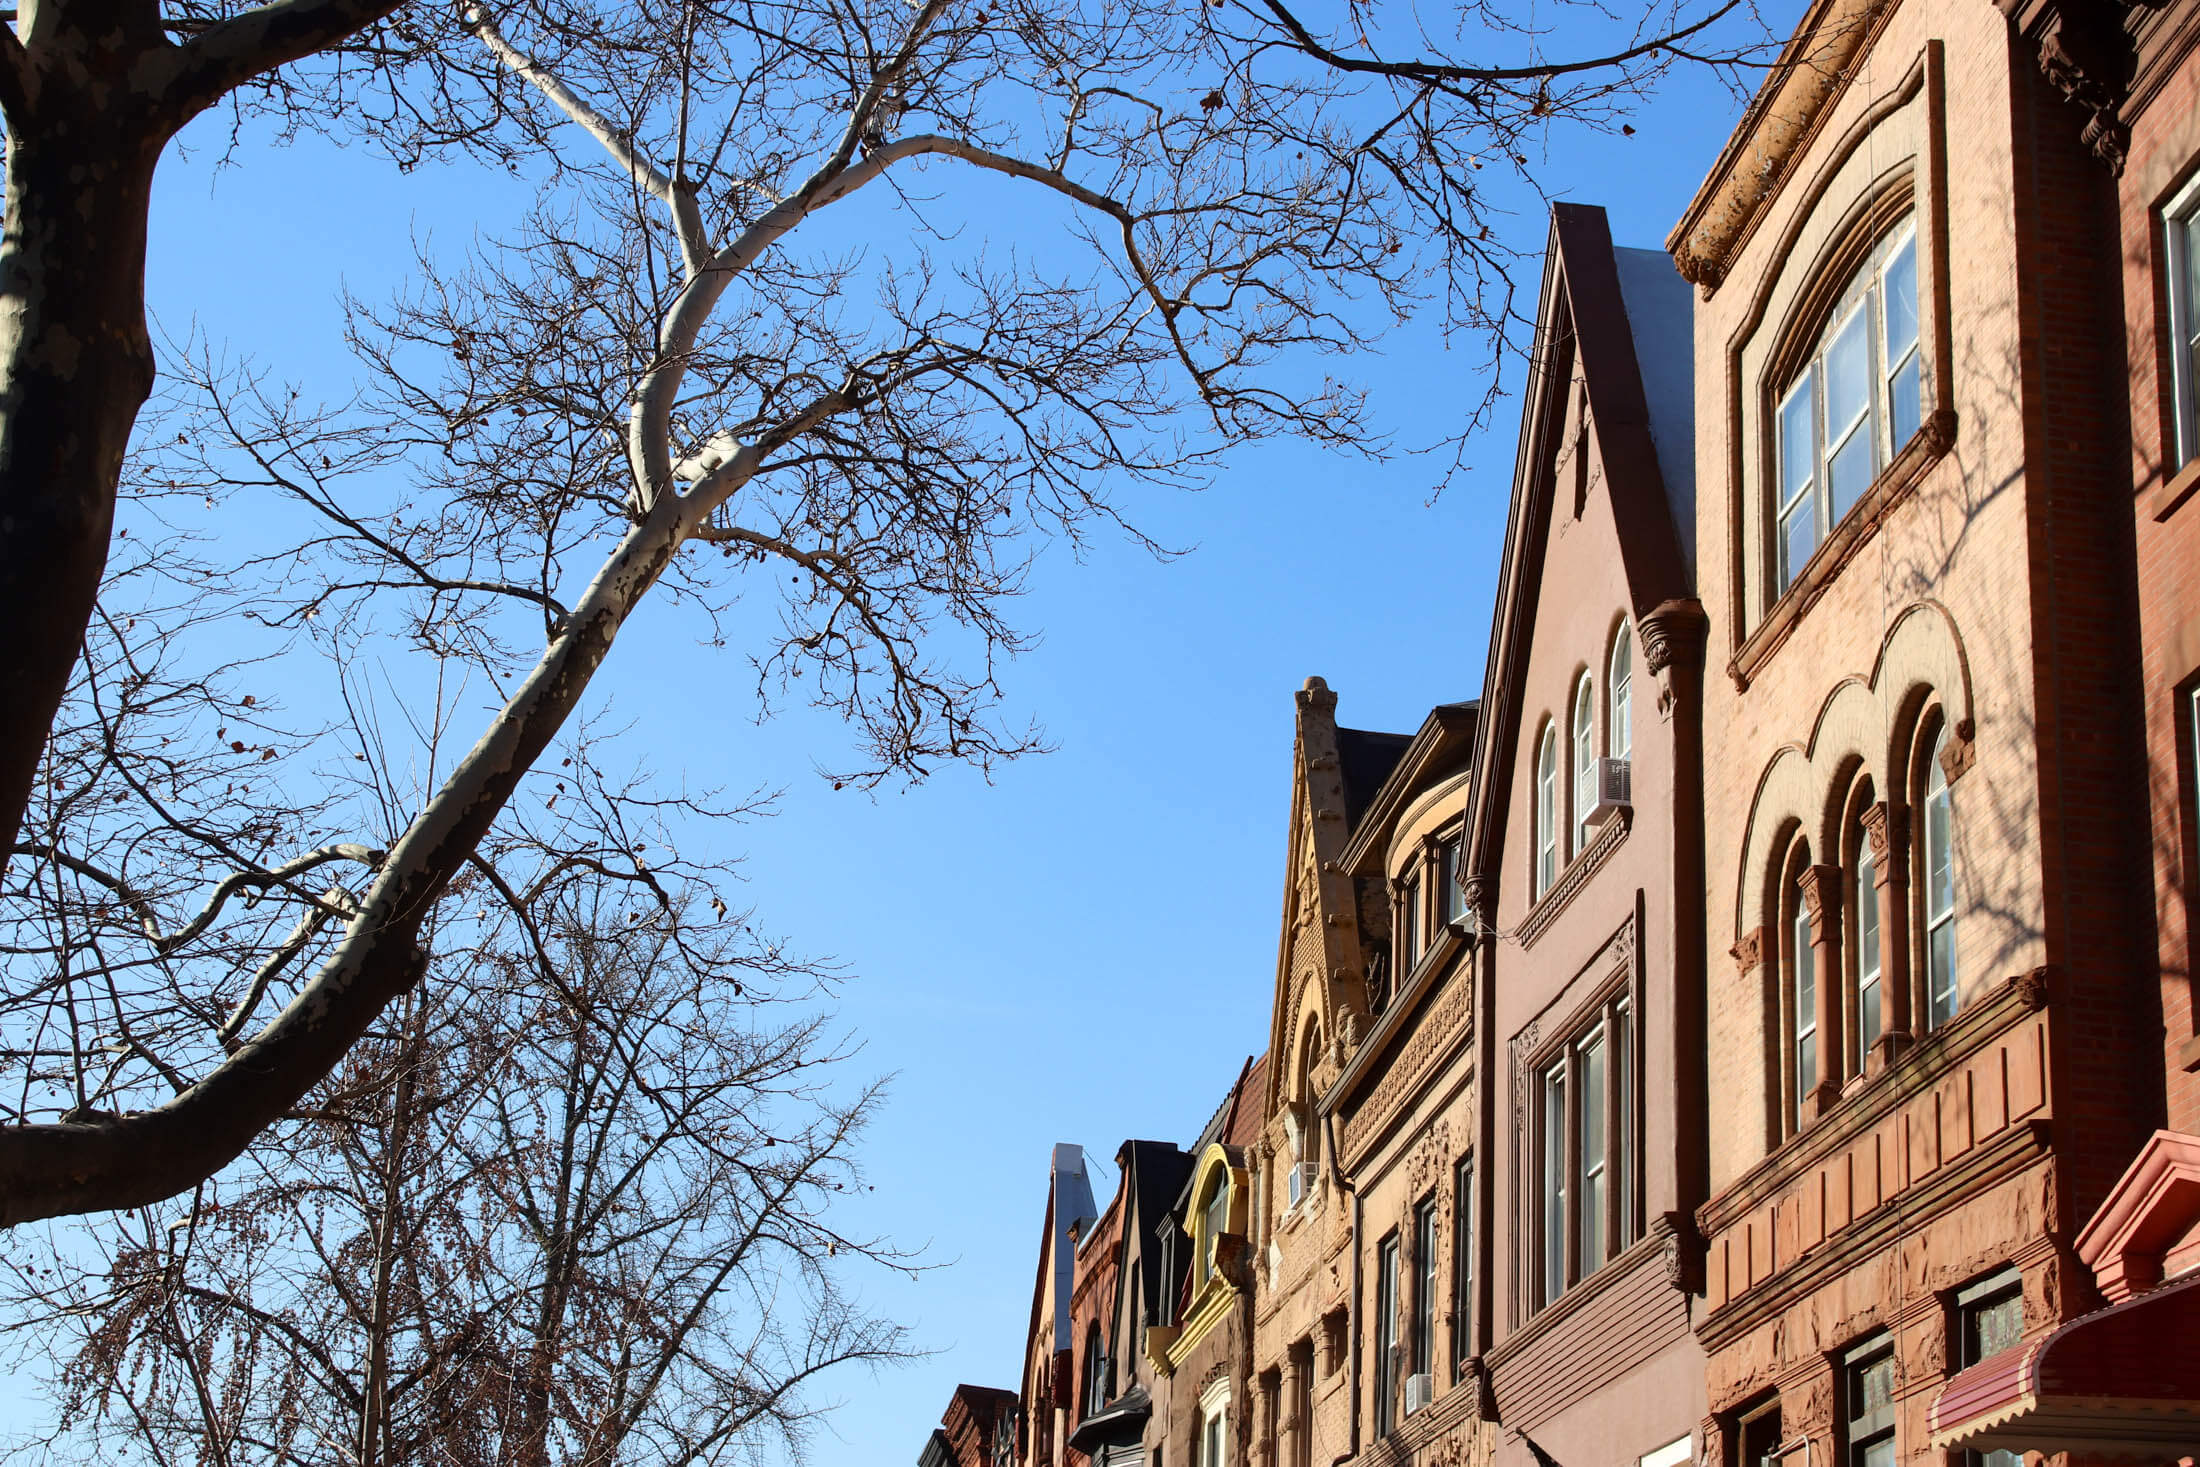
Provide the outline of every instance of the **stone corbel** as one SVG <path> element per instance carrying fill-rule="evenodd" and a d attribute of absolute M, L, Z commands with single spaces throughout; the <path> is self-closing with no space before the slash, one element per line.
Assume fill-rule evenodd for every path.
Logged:
<path fill-rule="evenodd" d="M 2123 23 L 2124 4 L 2114 0 L 2087 0 L 2082 5 L 2065 2 L 2050 8 L 2036 32 L 2039 66 L 2048 83 L 2085 113 L 2081 141 L 2115 174 L 2121 176 L 2129 143 L 2129 131 L 2118 115 L 2137 65 Z"/>
<path fill-rule="evenodd" d="M 1684 1211 L 1664 1211 L 1653 1221 L 1652 1231 L 1660 1236 L 1664 1264 L 1670 1286 L 1685 1294 L 1702 1295 L 1706 1288 L 1705 1268 L 1709 1244 L 1698 1230 L 1692 1216 Z"/>
<path fill-rule="evenodd" d="M 1659 714 L 1669 715 L 1675 700 L 1672 674 L 1678 670 L 1700 671 L 1704 661 L 1709 625 L 1708 616 L 1699 602 L 1691 598 L 1665 600 L 1640 618 L 1638 632 L 1645 667 L 1656 680 Z"/>

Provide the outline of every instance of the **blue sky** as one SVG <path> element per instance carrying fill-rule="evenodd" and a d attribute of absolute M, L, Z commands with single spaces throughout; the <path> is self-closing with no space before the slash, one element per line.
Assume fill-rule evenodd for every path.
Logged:
<path fill-rule="evenodd" d="M 1203 494 L 1141 501 L 1141 527 L 1196 552 L 1163 565 L 1126 544 L 1099 541 L 1085 561 L 1049 555 L 1017 615 L 1045 639 L 1008 672 L 1013 711 L 1039 719 L 1059 749 L 982 779 L 953 770 L 912 791 L 835 792 L 808 772 L 846 747 L 838 728 L 801 712 L 756 726 L 737 665 L 716 673 L 689 629 L 650 609 L 624 637 L 594 700 L 642 729 L 658 771 L 704 784 L 786 786 L 778 817 L 740 832 L 760 920 L 851 969 L 842 1008 L 867 1070 L 897 1077 L 865 1155 L 873 1184 L 848 1222 L 926 1248 L 936 1268 L 918 1281 L 862 1280 L 868 1303 L 911 1324 L 932 1358 L 882 1377 L 846 1376 L 827 1387 L 846 1403 L 811 1455 L 819 1464 L 912 1462 L 958 1381 L 1014 1386 L 1030 1299 L 1049 1146 L 1067 1140 L 1086 1147 L 1103 1198 L 1115 1180 L 1107 1161 L 1124 1137 L 1192 1138 L 1247 1055 L 1265 1046 L 1282 883 L 1294 691 L 1309 673 L 1328 679 L 1348 725 L 1410 731 L 1430 705 L 1478 692 L 1518 414 L 1511 399 L 1470 451 L 1471 469 L 1432 503 L 1427 460 L 1368 466 L 1282 445 L 1243 455 Z M 430 167 L 404 177 L 375 156 L 309 139 L 283 150 L 247 142 L 234 169 L 213 166 L 227 122 L 204 119 L 164 164 L 153 232 L 149 297 L 165 331 L 198 330 L 336 397 L 352 372 L 339 340 L 338 288 L 374 301 L 405 281 L 416 235 L 455 247 L 525 204 L 523 188 L 494 174 Z M 1626 138 L 1552 137 L 1542 171 L 1555 196 L 1606 205 L 1618 244 L 1660 245 L 1739 110 L 1724 89 L 1696 76 L 1667 87 Z M 1384 422 L 1431 438 L 1479 396 L 1478 359 L 1415 327 L 1358 367 Z M 1509 224 L 1520 247 L 1539 248 L 1545 224 L 1533 204 Z M 1014 221 L 986 214 L 971 227 L 1012 237 Z"/>

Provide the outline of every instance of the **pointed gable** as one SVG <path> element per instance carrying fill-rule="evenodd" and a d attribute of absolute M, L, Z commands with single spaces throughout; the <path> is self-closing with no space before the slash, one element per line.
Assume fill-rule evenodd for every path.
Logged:
<path fill-rule="evenodd" d="M 1616 535 L 1623 604 L 1640 638 L 1642 625 L 1664 606 L 1693 599 L 1692 317 L 1686 286 L 1661 251 L 1614 249 L 1603 208 L 1562 202 L 1553 207 L 1485 680 L 1468 827 L 1469 872 L 1497 872 L 1523 720 L 1521 686 L 1529 661 L 1556 509 L 1564 489 L 1577 509 L 1590 494 L 1604 502 Z"/>
<path fill-rule="evenodd" d="M 1271 1020 L 1270 1061 L 1254 1094 L 1261 1123 L 1287 1109 L 1309 1064 L 1310 1035 L 1325 1046 L 1343 1029 L 1359 1030 L 1367 1018 L 1366 974 L 1367 950 L 1360 927 L 1358 891 L 1341 861 L 1352 833 L 1411 744 L 1413 736 L 1338 727 L 1335 718 L 1337 696 L 1320 677 L 1309 677 L 1296 696 L 1296 730 L 1285 889 Z"/>

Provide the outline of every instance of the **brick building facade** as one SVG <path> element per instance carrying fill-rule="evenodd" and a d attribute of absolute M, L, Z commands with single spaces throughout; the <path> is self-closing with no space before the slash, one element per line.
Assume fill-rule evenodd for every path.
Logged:
<path fill-rule="evenodd" d="M 1785 1467 L 2192 1461 L 2200 1452 L 2200 1003 L 2190 908 L 2200 882 L 2200 0 L 1815 0 L 1661 252 L 1614 248 L 1598 209 L 1556 206 L 1482 698 L 1436 707 L 1413 735 L 1349 730 L 1319 678 L 1299 691 L 1270 1061 L 1243 1076 L 1146 1227 L 1162 1285 L 1128 1292 L 1129 1210 L 1110 1205 L 1112 1272 L 1064 1317 L 1144 1333 L 1144 1378 L 1120 1377 L 1084 1405 L 1157 1467 L 1353 1467 L 1410 1463 Z M 1040 1360 L 1054 1320 L 1035 1305 L 1022 1428 L 1057 1412 L 1027 1467 L 1066 1467 L 1078 1421 Z"/>

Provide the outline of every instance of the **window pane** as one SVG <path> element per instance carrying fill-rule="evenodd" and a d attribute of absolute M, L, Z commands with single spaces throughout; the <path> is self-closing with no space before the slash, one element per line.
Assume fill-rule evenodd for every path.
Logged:
<path fill-rule="evenodd" d="M 1560 1065 L 1545 1072 L 1542 1122 L 1544 1137 L 1543 1175 L 1544 1191 L 1543 1228 L 1543 1302 L 1555 1300 L 1565 1287 L 1567 1136 L 1564 1070 Z"/>
<path fill-rule="evenodd" d="M 1624 1248 L 1634 1240 L 1631 1181 L 1634 1140 L 1631 1069 L 1632 1043 L 1628 1002 L 1624 997 L 1616 1002 L 1607 1026 L 1612 1089 L 1616 1102 L 1611 1108 L 1612 1120 L 1608 1146 L 1610 1155 L 1608 1187 L 1616 1199 L 1618 1218 L 1613 1252 Z"/>
<path fill-rule="evenodd" d="M 1413 1370 L 1415 1374 L 1431 1373 L 1433 1369 L 1437 1283 L 1437 1238 L 1435 1205 L 1433 1199 L 1421 1204 L 1415 1213 L 1417 1262 L 1414 1329 Z"/>
<path fill-rule="evenodd" d="M 1868 835 L 1861 837 L 1856 867 L 1854 898 L 1857 920 L 1856 1070 L 1862 1071 L 1865 1052 L 1880 1034 L 1881 968 L 1880 924 L 1875 859 Z"/>
<path fill-rule="evenodd" d="M 1925 806 L 1925 860 L 1929 1021 L 1936 1027 L 1955 1015 L 1957 980 L 1953 937 L 1954 893 L 1951 801 L 1940 756 L 1946 747 L 1944 732 L 1930 760 Z"/>
<path fill-rule="evenodd" d="M 1452 923 L 1462 923 L 1466 915 L 1466 900 L 1461 880 L 1460 862 L 1462 838 L 1446 842 L 1439 850 L 1439 877 L 1442 888 L 1442 905 L 1445 921 Z"/>
<path fill-rule="evenodd" d="M 1588 837 L 1588 816 L 1595 802 L 1594 789 L 1593 688 L 1589 678 L 1585 675 L 1577 686 L 1573 718 L 1574 775 L 1573 802 L 1573 849 L 1576 854 L 1586 846 Z"/>
<path fill-rule="evenodd" d="M 1420 953 L 1420 885 L 1417 878 L 1403 882 L 1398 912 L 1397 954 L 1396 975 L 1401 986 L 1416 967 Z"/>
<path fill-rule="evenodd" d="M 1555 800 L 1556 774 L 1556 745 L 1555 728 L 1547 727 L 1539 750 L 1536 807 L 1537 858 L 1535 892 L 1538 897 L 1551 888 L 1556 876 Z"/>
<path fill-rule="evenodd" d="M 1579 1219 L 1579 1272 L 1586 1276 L 1605 1259 L 1606 1159 L 1606 1134 L 1606 1047 L 1602 1034 L 1587 1039 L 1578 1051 L 1580 1151 L 1576 1208 Z"/>
<path fill-rule="evenodd" d="M 1825 351 L 1825 427 L 1829 442 L 1837 442 L 1868 412 L 1872 390 L 1868 310 L 1860 305 L 1838 329 Z"/>
<path fill-rule="evenodd" d="M 1898 364 L 1891 376 L 1889 384 L 1890 439 L 1893 451 L 1899 452 L 1917 432 L 1921 421 L 1921 369 L 1919 356 L 1914 351 Z"/>
<path fill-rule="evenodd" d="M 1611 758 L 1628 758 L 1631 753 L 1631 628 L 1623 623 L 1615 640 L 1610 677 L 1610 711 L 1607 737 Z"/>
<path fill-rule="evenodd" d="M 1813 375 L 1807 371 L 1797 382 L 1781 406 L 1779 427 L 1781 472 L 1780 503 L 1785 506 L 1807 491 L 1814 477 L 1816 446 L 1813 428 Z"/>
<path fill-rule="evenodd" d="M 1913 233 L 1888 261 L 1883 279 L 1883 305 L 1885 320 L 1885 360 L 1891 363 L 1899 361 L 1908 350 L 1917 344 L 1918 329 L 1916 241 Z"/>
<path fill-rule="evenodd" d="M 1798 901 L 1792 928 L 1793 1004 L 1796 1100 L 1800 1121 L 1807 1097 L 1816 1087 L 1818 1078 L 1815 1004 L 1815 955 L 1812 944 L 1812 928 L 1808 908 Z"/>
<path fill-rule="evenodd" d="M 1837 523 L 1846 516 L 1870 485 L 1874 476 L 1874 444 L 1868 425 L 1859 422 L 1851 428 L 1849 435 L 1834 451 L 1829 461 L 1828 474 L 1832 521 Z"/>
<path fill-rule="evenodd" d="M 1471 1154 L 1457 1163 L 1454 1176 L 1454 1210 L 1452 1236 L 1453 1260 L 1453 1289 L 1452 1358 L 1455 1374 L 1470 1355 L 1473 1254 L 1473 1175 Z"/>
<path fill-rule="evenodd" d="M 1781 590 L 1791 584 L 1807 562 L 1818 544 L 1815 503 L 1812 497 L 1806 494 L 1782 516 L 1780 527 L 1780 556 L 1779 579 Z"/>

